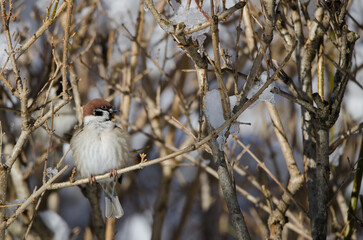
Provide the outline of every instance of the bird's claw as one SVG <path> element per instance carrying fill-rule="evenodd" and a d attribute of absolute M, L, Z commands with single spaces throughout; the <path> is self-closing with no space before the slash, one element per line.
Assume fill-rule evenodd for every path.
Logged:
<path fill-rule="evenodd" d="M 94 184 L 96 181 L 95 176 L 91 175 L 88 179 L 90 184 Z"/>
<path fill-rule="evenodd" d="M 116 169 L 112 169 L 110 172 L 110 176 L 114 178 L 115 181 L 117 177 L 117 170 Z"/>

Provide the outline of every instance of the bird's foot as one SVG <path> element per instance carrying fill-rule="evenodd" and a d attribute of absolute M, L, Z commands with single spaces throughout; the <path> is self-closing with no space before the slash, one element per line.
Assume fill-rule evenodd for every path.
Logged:
<path fill-rule="evenodd" d="M 96 182 L 95 176 L 91 175 L 88 179 L 90 184 L 95 184 Z"/>
<path fill-rule="evenodd" d="M 110 176 L 114 178 L 115 181 L 117 177 L 117 170 L 116 169 L 112 169 L 110 172 Z"/>

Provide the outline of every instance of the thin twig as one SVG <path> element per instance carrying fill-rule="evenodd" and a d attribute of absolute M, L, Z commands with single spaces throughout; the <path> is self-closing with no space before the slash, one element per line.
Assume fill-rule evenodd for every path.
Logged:
<path fill-rule="evenodd" d="M 51 178 L 36 191 L 32 194 L 29 197 L 16 211 L 6 222 L 6 227 L 7 227 L 13 222 L 14 222 L 19 215 L 20 214 L 25 211 L 28 206 L 33 203 L 34 199 L 41 195 L 44 192 L 49 189 L 49 186 L 60 176 L 69 168 L 69 165 L 66 165 L 63 169 L 59 171 L 56 175 Z"/>
<path fill-rule="evenodd" d="M 17 54 L 16 59 L 17 61 L 21 55 L 25 53 L 28 49 L 44 32 L 53 24 L 55 19 L 59 17 L 62 12 L 66 9 L 68 0 L 62 3 L 62 4 L 57 10 L 54 16 L 43 23 L 43 24 L 28 40 L 22 45 L 19 53 Z"/>
<path fill-rule="evenodd" d="M 67 77 L 68 69 L 68 58 L 69 50 L 70 32 L 70 28 L 72 16 L 73 0 L 68 0 L 67 3 L 67 13 L 66 22 L 64 30 L 63 52 L 62 71 L 62 86 L 63 90 L 62 94 L 64 99 L 68 99 L 69 96 L 67 90 L 68 81 Z"/>

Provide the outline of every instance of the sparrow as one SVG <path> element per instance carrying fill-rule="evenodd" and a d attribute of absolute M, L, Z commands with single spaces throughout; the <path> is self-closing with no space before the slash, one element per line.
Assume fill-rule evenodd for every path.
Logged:
<path fill-rule="evenodd" d="M 105 198 L 105 214 L 106 218 L 121 218 L 124 213 L 116 192 L 117 174 L 116 169 L 122 168 L 130 165 L 129 150 L 130 149 L 128 133 L 120 128 L 112 121 L 113 115 L 116 111 L 109 102 L 103 99 L 93 99 L 84 106 L 83 111 L 83 126 L 73 136 L 70 143 L 73 159 L 76 167 L 82 177 L 89 177 L 91 183 L 94 182 L 94 175 L 102 174 L 110 172 L 113 177 L 97 182 L 103 187 Z"/>

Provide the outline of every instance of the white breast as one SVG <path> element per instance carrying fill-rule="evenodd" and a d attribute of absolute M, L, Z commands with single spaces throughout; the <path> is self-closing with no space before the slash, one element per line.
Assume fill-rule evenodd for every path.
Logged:
<path fill-rule="evenodd" d="M 71 146 L 75 163 L 77 169 L 83 177 L 89 177 L 90 175 L 94 175 L 106 173 L 113 169 L 117 169 L 128 166 L 130 164 L 129 153 L 129 139 L 128 134 L 119 128 L 114 126 L 114 122 L 110 124 L 101 127 L 96 125 L 90 124 L 84 127 L 84 129 L 75 134 L 71 141 Z"/>

